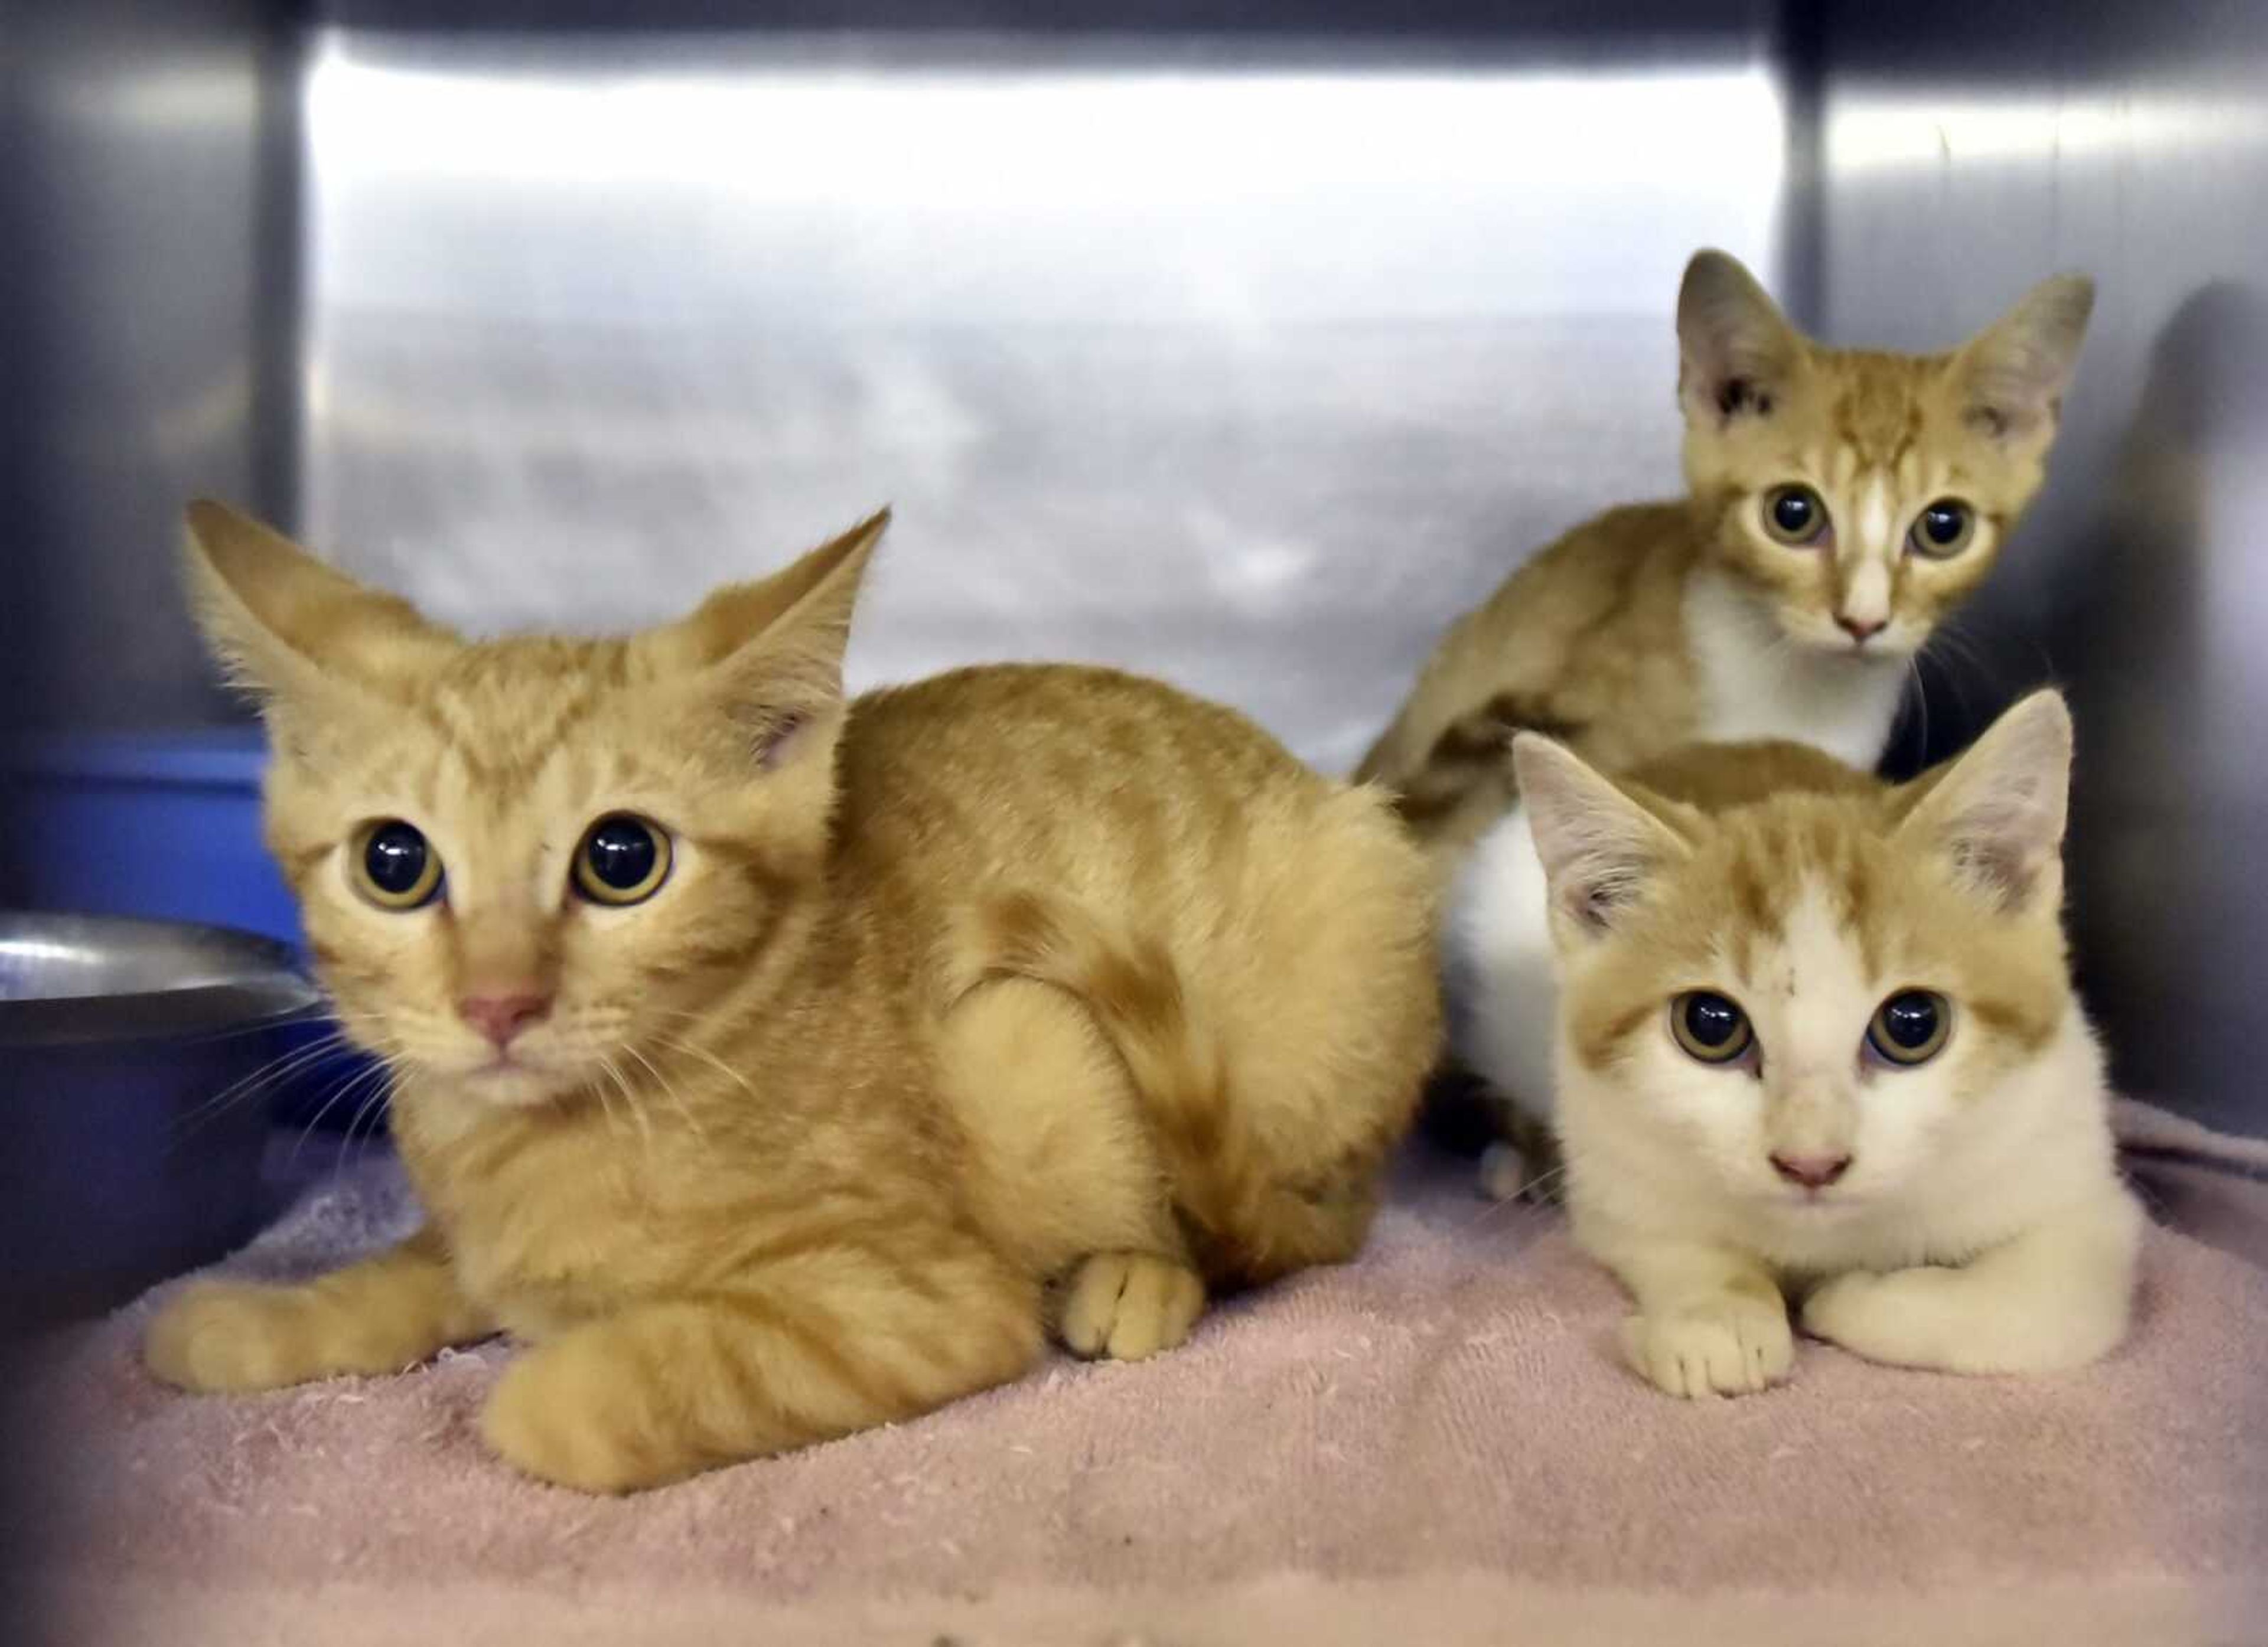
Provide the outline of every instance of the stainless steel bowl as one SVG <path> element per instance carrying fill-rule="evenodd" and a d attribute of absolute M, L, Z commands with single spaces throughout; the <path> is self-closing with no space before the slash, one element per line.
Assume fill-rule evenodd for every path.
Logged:
<path fill-rule="evenodd" d="M 269 1129 L 261 1078 L 316 1022 L 319 996 L 282 944 L 216 928 L 112 917 L 0 913 L 0 1306 L 17 1317 L 81 1314 L 108 1306 L 159 1278 L 217 1257 L 255 1231 L 268 1210 L 261 1193 L 261 1159 Z"/>

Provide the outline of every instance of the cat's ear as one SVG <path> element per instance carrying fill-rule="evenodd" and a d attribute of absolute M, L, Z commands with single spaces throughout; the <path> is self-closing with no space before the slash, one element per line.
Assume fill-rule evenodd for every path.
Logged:
<path fill-rule="evenodd" d="M 422 618 L 406 600 L 361 585 L 255 518 L 217 501 L 200 499 L 187 506 L 184 569 L 192 614 L 210 649 L 232 683 L 267 702 L 330 699 L 418 676 L 459 643 L 453 636 Z"/>
<path fill-rule="evenodd" d="M 1694 254 L 1684 272 L 1676 307 L 1680 352 L 1679 399 L 1689 423 L 1719 426 L 1744 413 L 1768 416 L 1803 352 L 1803 341 L 1762 286 L 1740 261 L 1721 251 L 1705 249 Z"/>
<path fill-rule="evenodd" d="M 843 695 L 843 666 L 851 619 L 866 567 L 891 518 L 886 508 L 767 578 L 730 585 L 710 595 L 689 617 L 641 638 L 661 674 L 690 675 L 698 694 L 724 709 L 762 766 L 777 766 L 814 739 L 808 734 L 839 721 Z"/>
<path fill-rule="evenodd" d="M 1952 364 L 1968 423 L 1993 437 L 2033 436 L 2053 429 L 2082 343 L 2094 305 L 2095 288 L 2091 279 L 2066 274 L 2044 281 L 2028 292 L 2005 314 L 1955 352 Z"/>
<path fill-rule="evenodd" d="M 2034 907 L 2044 893 L 2060 900 L 2060 852 L 2066 831 L 2073 737 L 2072 717 L 2060 695 L 2047 688 L 2032 694 L 2005 712 L 1967 752 L 1912 784 L 1918 797 L 1899 827 L 1899 836 L 1941 857 L 1962 882 L 1996 909 L 2011 912 Z"/>
<path fill-rule="evenodd" d="M 1642 895 L 1649 879 L 1662 868 L 1687 855 L 1689 849 L 1661 820 L 1559 744 L 1540 734 L 1521 732 L 1512 745 L 1520 796 L 1548 883 L 1554 930 L 1591 937 L 1611 930 L 1623 909 Z"/>

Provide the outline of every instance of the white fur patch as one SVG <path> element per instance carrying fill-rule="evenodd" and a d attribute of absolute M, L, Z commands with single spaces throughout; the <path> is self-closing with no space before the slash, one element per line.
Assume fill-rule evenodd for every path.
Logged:
<path fill-rule="evenodd" d="M 1855 515 L 1855 529 L 1847 546 L 1853 555 L 1865 562 L 1878 563 L 1887 554 L 1893 524 L 1886 478 L 1878 474 L 1870 476 L 1860 492 Z"/>
<path fill-rule="evenodd" d="M 1861 769 L 1871 769 L 1881 757 L 1899 704 L 1905 669 L 1904 658 L 1826 655 L 1793 643 L 1752 596 L 1718 576 L 1701 572 L 1691 579 L 1686 599 L 1686 625 L 1701 678 L 1705 706 L 1701 737 L 1719 741 L 1777 739 L 1808 744 Z"/>
<path fill-rule="evenodd" d="M 1525 809 L 1516 807 L 1476 844 L 1454 885 L 1442 939 L 1451 1042 L 1459 1061 L 1530 1114 L 1542 1119 L 1551 1114 L 1557 993 L 1547 886 Z"/>

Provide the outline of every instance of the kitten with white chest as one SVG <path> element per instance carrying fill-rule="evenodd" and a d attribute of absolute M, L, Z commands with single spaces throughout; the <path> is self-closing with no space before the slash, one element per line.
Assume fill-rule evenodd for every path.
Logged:
<path fill-rule="evenodd" d="M 1722 253 L 1701 252 L 1689 264 L 1677 302 L 1685 497 L 1607 511 L 1528 560 L 1484 604 L 1451 628 L 1358 775 L 1386 786 L 1449 887 L 1444 958 L 1456 1062 L 1483 1081 L 1502 1129 L 1534 1139 L 1551 1114 L 1551 955 L 1542 887 L 1508 745 L 1516 731 L 1543 731 L 1605 772 L 1623 773 L 1688 742 L 1786 739 L 1871 768 L 1887 746 L 1915 654 L 1982 583 L 2040 485 L 2092 305 L 2092 284 L 2078 276 L 2045 280 L 1991 326 L 1946 354 L 1914 355 L 1830 348 L 1800 334 L 1742 267 Z M 1521 1163 L 1505 1157 L 1487 1180 L 1499 1193 L 1519 1186 Z"/>
<path fill-rule="evenodd" d="M 1624 1336 L 1631 1365 L 1661 1389 L 1685 1397 L 1760 1391 L 1793 1371 L 1792 1296 L 1805 1331 L 1876 1361 L 1969 1373 L 2033 1372 L 2087 1364 L 2117 1345 L 2127 1324 L 2141 1213 L 2117 1172 L 2102 1055 L 2070 983 L 2059 912 L 2071 727 L 2062 700 L 2043 691 L 2014 706 L 1966 755 L 1904 786 L 1889 786 L 1798 745 L 1695 746 L 1617 783 L 1533 733 L 1514 746 L 1562 982 L 1554 1038 L 1568 1202 L 1576 1240 L 1620 1277 L 1637 1304 Z"/>
<path fill-rule="evenodd" d="M 2091 282 L 2073 275 L 2047 279 L 1957 349 L 1926 355 L 1830 348 L 1799 333 L 1741 263 L 1705 249 L 1686 268 L 1676 309 L 1685 496 L 1608 510 L 1538 552 L 1447 632 L 1356 776 L 1383 786 L 1446 874 L 1517 799 L 1507 741 L 1517 730 L 1545 731 L 1607 770 L 1623 770 L 1686 741 L 1787 738 L 1864 766 L 1877 761 L 1890 732 L 1911 658 L 1983 580 L 2040 486 L 2094 299 Z"/>

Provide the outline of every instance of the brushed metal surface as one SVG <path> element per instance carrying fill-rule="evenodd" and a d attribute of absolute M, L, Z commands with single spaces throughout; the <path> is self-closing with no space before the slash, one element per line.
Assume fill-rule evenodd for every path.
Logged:
<path fill-rule="evenodd" d="M 291 401 L 276 392 L 291 350 L 289 114 L 293 64 L 271 7 L 254 0 L 78 0 L 8 8 L 0 55 L 9 94 L 0 100 L 0 353 L 8 381 L 0 403 L 0 491 L 9 507 L 0 551 L 0 718 L 46 729 L 212 723 L 236 714 L 212 687 L 174 585 L 173 558 L 184 492 L 217 489 L 274 511 L 288 508 L 288 448 L 276 440 Z"/>
<path fill-rule="evenodd" d="M 228 1033 L 307 1012 L 317 1004 L 317 991 L 298 972 L 290 947 L 274 940 L 211 927 L 125 917 L 0 912 L 0 1049 L 94 1039 L 123 1042 L 174 1034 Z"/>
<path fill-rule="evenodd" d="M 2071 886 L 2082 980 L 2125 1085 L 2225 1126 L 2268 1130 L 2254 1031 L 2268 941 L 2268 862 L 2258 849 L 2268 797 L 2268 7 L 2119 0 L 2081 11 L 1974 2 L 1881 8 L 1838 3 L 1824 24 L 1821 225 L 1824 318 L 1837 335 L 1905 345 L 1955 335 L 2046 269 L 2073 266 L 2095 274 L 2101 297 L 2050 484 L 1950 655 L 1929 673 L 1932 753 L 1950 749 L 2031 680 L 2054 677 L 2069 687 L 2080 726 Z"/>
<path fill-rule="evenodd" d="M 889 501 L 899 511 L 852 648 L 858 685 L 996 658 L 1074 657 L 1152 671 L 1247 709 L 1312 760 L 1344 768 L 1385 719 L 1438 629 L 1557 531 L 1609 502 L 1676 486 L 1672 302 L 1682 261 L 1704 241 L 1773 264 L 1786 131 L 1762 9 L 1740 8 L 1717 33 L 1661 46 L 1602 29 L 1587 50 L 1543 57 L 1522 43 L 840 34 L 473 38 L 330 29 L 316 39 L 306 90 L 307 240 L 303 480 L 307 536 L 342 562 L 468 627 L 615 627 L 659 617 Z"/>

